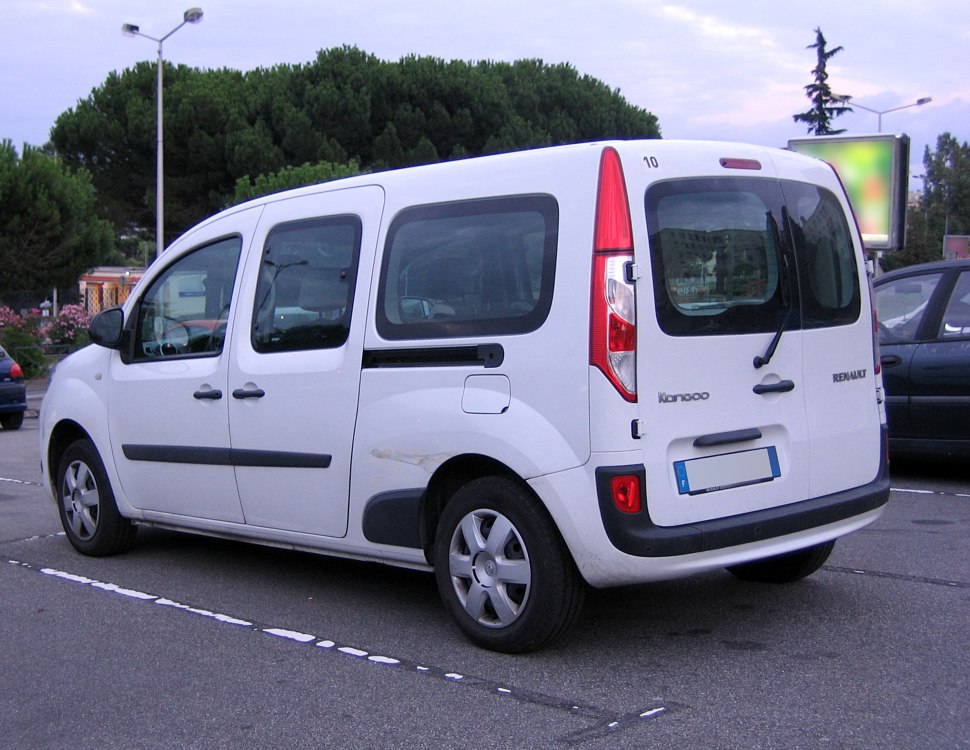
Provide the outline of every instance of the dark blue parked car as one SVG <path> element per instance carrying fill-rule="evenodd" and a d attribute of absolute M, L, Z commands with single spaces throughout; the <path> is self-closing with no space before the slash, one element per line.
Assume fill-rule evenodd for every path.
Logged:
<path fill-rule="evenodd" d="M 22 424 L 26 407 L 26 389 L 20 365 L 11 358 L 4 349 L 0 346 L 0 425 L 3 429 L 10 430 L 18 429 Z"/>
<path fill-rule="evenodd" d="M 874 282 L 884 383 L 887 395 L 891 455 L 918 455 L 934 457 L 970 456 L 970 260 L 951 260 L 906 267 L 883 275 Z"/>

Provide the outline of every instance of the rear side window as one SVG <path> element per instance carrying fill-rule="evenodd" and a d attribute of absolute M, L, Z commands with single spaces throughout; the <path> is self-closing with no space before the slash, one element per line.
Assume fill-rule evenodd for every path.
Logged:
<path fill-rule="evenodd" d="M 860 288 L 855 253 L 847 220 L 835 196 L 815 185 L 761 178 L 700 178 L 658 183 L 648 190 L 646 200 L 657 315 L 661 328 L 670 335 L 722 335 L 770 332 L 782 325 L 789 329 L 839 325 L 857 321 L 860 310 Z"/>
<path fill-rule="evenodd" d="M 798 268 L 802 323 L 802 328 L 814 328 L 851 323 L 858 319 L 860 311 L 860 285 L 850 231 L 843 211 L 835 196 L 819 187 L 805 183 L 783 182 L 782 187 L 786 199 Z"/>
<path fill-rule="evenodd" d="M 270 231 L 265 244 L 256 292 L 252 337 L 254 350 L 264 353 L 340 347 L 348 338 L 356 276 L 361 232 L 361 220 L 355 216 L 337 216 L 281 224 Z"/>
<path fill-rule="evenodd" d="M 965 337 L 970 335 L 970 272 L 964 271 L 959 276 L 944 313 L 938 334 L 939 338 L 948 338 Z"/>
<path fill-rule="evenodd" d="M 549 195 L 529 195 L 417 207 L 400 212 L 389 228 L 380 280 L 376 320 L 379 333 L 386 339 L 434 338 L 526 333 L 540 327 L 551 306 L 558 237 L 558 203 Z"/>

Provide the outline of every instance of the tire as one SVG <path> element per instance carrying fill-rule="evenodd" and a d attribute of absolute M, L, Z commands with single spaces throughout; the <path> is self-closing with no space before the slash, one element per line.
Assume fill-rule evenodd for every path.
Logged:
<path fill-rule="evenodd" d="M 742 580 L 765 583 L 790 583 L 806 577 L 819 570 L 829 557 L 835 545 L 835 539 L 826 543 L 789 553 L 727 568 L 730 573 Z"/>
<path fill-rule="evenodd" d="M 484 648 L 507 653 L 524 653 L 547 645 L 564 633 L 578 617 L 585 595 L 585 586 L 557 529 L 534 495 L 519 483 L 505 477 L 485 477 L 474 480 L 460 488 L 447 503 L 439 521 L 434 544 L 435 576 L 442 600 L 459 627 L 471 641 Z"/>
<path fill-rule="evenodd" d="M 114 496 L 102 462 L 94 445 L 88 439 L 80 439 L 69 445 L 60 458 L 56 476 L 57 502 L 62 525 L 71 544 L 81 553 L 91 556 L 105 556 L 122 552 L 131 546 L 136 534 L 136 527 L 118 511 Z"/>
<path fill-rule="evenodd" d="M 22 426 L 24 418 L 24 411 L 15 412 L 0 414 L 0 425 L 5 430 L 17 430 Z"/>

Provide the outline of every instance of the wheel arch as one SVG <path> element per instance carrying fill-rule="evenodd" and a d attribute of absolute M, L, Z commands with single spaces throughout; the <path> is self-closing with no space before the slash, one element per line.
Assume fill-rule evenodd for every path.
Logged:
<path fill-rule="evenodd" d="M 50 487 L 54 488 L 56 484 L 56 475 L 61 456 L 71 444 L 80 439 L 87 439 L 94 444 L 95 442 L 89 433 L 76 421 L 69 419 L 63 419 L 51 431 L 46 448 L 47 479 Z"/>
<path fill-rule="evenodd" d="M 477 454 L 464 454 L 450 459 L 441 465 L 434 473 L 421 499 L 419 513 L 419 531 L 423 553 L 428 564 L 433 566 L 433 546 L 438 524 L 442 511 L 449 500 L 459 488 L 476 479 L 488 476 L 500 476 L 514 481 L 532 496 L 543 512 L 550 516 L 550 521 L 558 528 L 541 499 L 523 478 L 507 465 L 493 458 Z"/>

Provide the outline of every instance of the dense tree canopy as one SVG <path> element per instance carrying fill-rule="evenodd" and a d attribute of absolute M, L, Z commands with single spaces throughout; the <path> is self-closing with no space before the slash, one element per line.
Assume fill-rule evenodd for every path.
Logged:
<path fill-rule="evenodd" d="M 901 252 L 889 258 L 888 268 L 941 259 L 943 255 L 943 240 L 945 235 L 970 235 L 970 143 L 960 143 L 949 133 L 944 133 L 938 137 L 934 152 L 928 146 L 924 153 L 924 190 L 918 203 L 909 209 L 907 219 L 906 246 Z"/>
<path fill-rule="evenodd" d="M 314 62 L 245 72 L 165 66 L 165 198 L 166 236 L 169 240 L 196 221 L 234 201 L 237 182 L 302 166 L 355 164 L 366 171 L 531 147 L 610 137 L 658 137 L 656 116 L 625 101 L 619 92 L 565 64 L 549 65 L 537 60 L 474 63 L 413 56 L 389 63 L 350 46 L 321 51 Z M 143 63 L 110 77 L 75 107 L 60 116 L 52 132 L 52 145 L 67 164 L 90 171 L 101 202 L 101 214 L 126 231 L 148 233 L 153 225 L 155 197 L 155 63 Z"/>
<path fill-rule="evenodd" d="M 89 174 L 83 170 L 73 173 L 57 159 L 37 149 L 26 148 L 21 158 L 10 141 L 0 142 L 0 303 L 9 302 L 10 296 L 19 291 L 73 286 L 81 274 L 105 258 L 112 251 L 114 240 L 110 224 L 95 215 L 96 198 Z"/>

